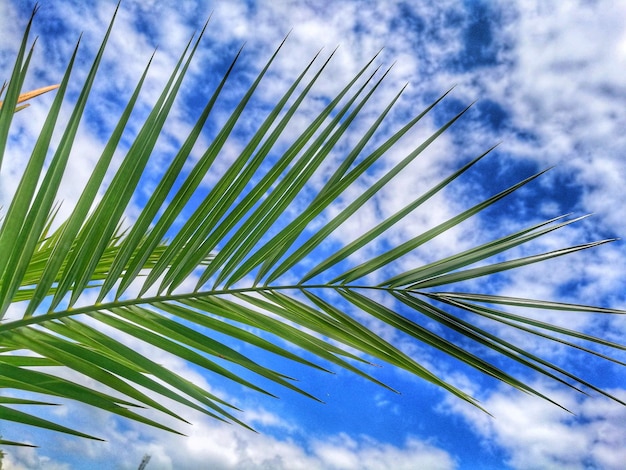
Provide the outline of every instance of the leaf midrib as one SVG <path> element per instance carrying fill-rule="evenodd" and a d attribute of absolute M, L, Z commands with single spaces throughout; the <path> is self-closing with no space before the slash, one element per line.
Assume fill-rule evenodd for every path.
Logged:
<path fill-rule="evenodd" d="M 329 284 L 317 284 L 305 285 L 299 284 L 297 285 L 263 286 L 256 286 L 237 288 L 220 289 L 188 293 L 163 295 L 144 297 L 92 304 L 80 307 L 51 312 L 5 323 L 0 325 L 0 333 L 28 326 L 82 314 L 88 315 L 93 312 L 102 311 L 108 311 L 109 309 L 137 305 L 150 305 L 160 302 L 172 302 L 197 298 L 235 294 L 271 292 L 290 290 L 296 290 L 300 291 L 325 289 L 326 290 L 373 290 L 389 292 L 406 292 L 406 288 L 394 288 L 381 286 L 363 285 Z M 421 294 L 416 290 L 412 290 L 411 294 Z"/>

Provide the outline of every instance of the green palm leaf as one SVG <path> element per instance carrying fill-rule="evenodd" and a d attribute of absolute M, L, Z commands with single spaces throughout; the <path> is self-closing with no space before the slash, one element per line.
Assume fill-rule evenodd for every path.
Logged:
<path fill-rule="evenodd" d="M 489 320 L 624 365 L 610 356 L 574 342 L 578 340 L 622 351 L 623 345 L 540 321 L 508 309 L 547 309 L 564 313 L 576 311 L 615 315 L 626 313 L 619 310 L 476 293 L 438 292 L 436 288 L 502 272 L 613 241 L 605 240 L 498 262 L 489 259 L 581 220 L 556 218 L 401 273 L 397 261 L 540 177 L 543 172 L 529 177 L 437 225 L 356 264 L 349 257 L 382 238 L 387 231 L 486 157 L 489 151 L 462 166 L 364 234 L 336 248 L 332 236 L 466 112 L 458 113 L 378 178 L 372 178 L 377 163 L 446 96 L 447 92 L 385 140 L 378 134 L 402 93 L 401 89 L 336 163 L 334 154 L 347 133 L 355 131 L 364 107 L 385 82 L 388 71 L 380 74 L 373 57 L 296 136 L 288 129 L 334 54 L 317 67 L 319 53 L 305 67 L 254 132 L 236 158 L 203 197 L 201 183 L 223 154 L 223 148 L 282 47 L 277 49 L 194 166 L 187 172 L 185 164 L 238 64 L 236 55 L 193 127 L 161 175 L 150 198 L 128 230 L 119 232 L 125 211 L 136 194 L 201 39 L 191 40 L 105 191 L 102 186 L 149 71 L 149 62 L 67 220 L 57 221 L 55 200 L 112 26 L 112 20 L 67 124 L 58 121 L 74 60 L 72 56 L 20 182 L 0 225 L 0 385 L 9 392 L 73 400 L 152 426 L 179 432 L 141 414 L 146 407 L 185 421 L 160 400 L 167 399 L 201 411 L 216 419 L 248 426 L 236 416 L 237 408 L 154 360 L 130 344 L 161 350 L 205 370 L 206 374 L 273 397 L 271 384 L 317 399 L 285 373 L 266 366 L 237 346 L 243 344 L 324 373 L 340 367 L 393 391 L 371 373 L 373 361 L 399 367 L 478 407 L 476 400 L 373 331 L 363 315 L 519 390 L 552 400 L 502 368 L 494 356 L 505 358 L 584 394 L 583 386 L 619 401 L 582 377 L 492 333 L 474 319 Z M 17 103 L 57 87 L 47 87 L 28 94 L 19 94 L 31 57 L 26 52 L 29 22 L 0 109 L 0 164 Z M 53 404 L 37 399 L 1 395 L 0 419 L 89 438 L 94 436 L 19 410 L 15 407 Z M 332 218 L 326 209 L 346 198 L 351 185 L 367 178 L 369 186 Z M 331 176 L 310 196 L 314 175 L 333 164 Z M 62 138 L 50 162 L 45 163 L 53 133 L 62 129 Z M 479 345 L 488 353 L 482 355 L 455 342 L 453 334 Z M 60 366 L 91 380 L 74 381 L 57 374 Z M 437 332 L 419 323 L 419 317 L 438 324 Z M 370 281 L 373 272 L 382 273 L 383 283 Z M 309 201 L 293 215 L 294 203 Z M 10 307 L 20 316 L 3 318 Z M 289 142 L 281 152 L 276 142 Z M 5 439 L 0 444 L 22 445 Z"/>

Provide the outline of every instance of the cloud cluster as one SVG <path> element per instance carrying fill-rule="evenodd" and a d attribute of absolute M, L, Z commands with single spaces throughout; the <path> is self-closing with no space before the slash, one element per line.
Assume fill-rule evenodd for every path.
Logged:
<path fill-rule="evenodd" d="M 438 447 L 435 443 L 408 436 L 403 445 L 392 445 L 364 435 L 354 436 L 343 434 L 324 436 L 310 436 L 307 431 L 283 420 L 271 412 L 260 409 L 246 413 L 249 423 L 264 430 L 262 434 L 254 434 L 242 428 L 220 424 L 199 416 L 193 417 L 194 425 L 186 429 L 187 436 L 182 437 L 143 427 L 122 428 L 112 419 L 79 407 L 71 407 L 73 421 L 98 419 L 107 442 L 86 442 L 68 438 L 55 438 L 54 453 L 48 445 L 41 449 L 10 449 L 5 460 L 5 467 L 12 470 L 33 469 L 67 470 L 81 467 L 87 461 L 92 469 L 116 468 L 122 470 L 135 469 L 145 454 L 150 456 L 149 467 L 165 470 L 208 468 L 217 470 L 266 468 L 276 470 L 362 470 L 383 470 L 392 466 L 399 469 L 422 468 L 432 470 L 452 470 L 458 468 L 456 459 L 448 452 Z M 288 437 L 279 438 L 271 435 L 286 431 Z"/>
<path fill-rule="evenodd" d="M 496 36 L 504 44 L 502 61 L 508 65 L 499 79 L 484 82 L 486 93 L 508 111 L 513 136 L 507 138 L 507 143 L 517 155 L 537 161 L 542 165 L 558 164 L 566 179 L 584 189 L 580 203 L 581 210 L 597 213 L 605 225 L 621 234 L 626 227 L 618 209 L 622 200 L 619 189 L 626 176 L 626 168 L 622 157 L 626 142 L 623 131 L 626 121 L 626 114 L 620 103 L 626 95 L 626 91 L 620 71 L 626 66 L 625 38 L 620 19 L 626 14 L 625 5 L 618 3 L 607 5 L 590 2 L 579 1 L 570 3 L 548 4 L 541 2 L 518 2 Z M 509 3 L 501 3 L 500 9 L 510 9 Z"/>
<path fill-rule="evenodd" d="M 505 451 L 507 463 L 512 468 L 518 470 L 536 470 L 548 468 L 555 468 L 571 470 L 594 469 L 618 470 L 626 460 L 626 432 L 623 426 L 626 412 L 622 406 L 601 397 L 581 397 L 562 390 L 548 390 L 549 395 L 570 410 L 571 414 L 545 401 L 518 392 L 499 390 L 489 394 L 482 402 L 493 414 L 493 418 L 455 402 L 449 402 L 449 412 L 459 413 L 482 439 L 482 445 L 489 449 L 499 448 Z M 610 391 L 623 400 L 626 396 L 626 389 Z"/>

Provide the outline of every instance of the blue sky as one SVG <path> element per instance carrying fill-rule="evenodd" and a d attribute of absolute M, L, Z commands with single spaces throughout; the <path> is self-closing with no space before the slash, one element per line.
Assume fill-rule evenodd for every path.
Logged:
<path fill-rule="evenodd" d="M 246 44 L 216 122 L 208 125 L 200 142 L 206 146 L 242 92 L 236 85 L 248 86 L 287 32 L 291 35 L 251 106 L 249 117 L 239 126 L 222 153 L 224 169 L 242 147 L 245 138 L 320 47 L 325 57 L 339 45 L 324 79 L 314 88 L 315 99 L 303 106 L 303 117 L 314 112 L 384 46 L 377 63 L 395 66 L 363 116 L 375 116 L 403 85 L 410 84 L 385 125 L 387 133 L 397 128 L 454 85 L 454 90 L 400 146 L 390 152 L 382 167 L 398 160 L 462 108 L 478 99 L 472 109 L 351 223 L 334 236 L 337 243 L 355 236 L 415 198 L 415 189 L 425 189 L 499 141 L 499 147 L 422 211 L 390 232 L 385 243 L 397 243 L 535 172 L 554 165 L 539 181 L 403 260 L 404 268 L 449 254 L 538 221 L 569 212 L 594 216 L 534 244 L 533 250 L 553 249 L 606 237 L 623 237 L 626 232 L 623 187 L 626 176 L 626 124 L 624 70 L 626 63 L 626 2 L 458 1 L 308 1 L 126 1 L 122 4 L 62 193 L 64 212 L 79 197 L 77 182 L 85 179 L 154 48 L 159 47 L 138 111 L 137 121 L 154 101 L 188 39 L 213 13 L 206 35 L 155 156 L 156 163 L 127 213 L 129 221 L 137 215 L 163 160 L 174 151 L 240 46 Z M 230 399 L 246 411 L 242 418 L 257 428 L 260 434 L 211 421 L 188 410 L 180 410 L 194 425 L 180 430 L 189 436 L 182 438 L 119 420 L 72 403 L 59 409 L 56 416 L 98 431 L 107 443 L 89 442 L 1 424 L 3 437 L 19 431 L 23 440 L 39 443 L 39 449 L 10 449 L 5 466 L 14 469 L 136 469 L 144 454 L 152 455 L 148 469 L 544 469 L 619 469 L 626 463 L 626 409 L 595 394 L 578 395 L 508 364 L 517 373 L 571 410 L 573 415 L 539 399 L 508 389 L 390 331 L 381 330 L 384 335 L 480 400 L 493 418 L 388 365 L 375 375 L 403 393 L 399 396 L 344 371 L 329 376 L 285 364 L 307 389 L 327 402 L 323 405 L 281 389 L 277 401 L 212 378 L 162 353 L 152 357 Z M 626 251 L 622 241 L 539 266 L 525 268 L 489 283 L 471 284 L 481 292 L 584 303 L 626 309 Z M 58 82 L 81 31 L 84 35 L 70 98 L 74 98 L 114 10 L 115 1 L 42 1 L 33 32 L 39 37 L 25 89 Z M 571 368 L 625 400 L 626 376 L 619 366 L 596 361 L 526 336 L 524 345 L 534 352 Z M 0 68 L 7 76 L 33 2 L 0 2 Z M 43 97 L 15 118 L 19 135 L 8 147 L 15 155 L 24 152 L 42 124 L 51 97 Z M 549 314 L 547 319 L 620 341 L 626 332 L 625 320 Z M 20 159 L 7 159 L 0 181 L 2 207 L 16 185 Z M 340 205 L 364 190 L 356 184 Z M 519 340 L 518 332 L 501 332 Z"/>

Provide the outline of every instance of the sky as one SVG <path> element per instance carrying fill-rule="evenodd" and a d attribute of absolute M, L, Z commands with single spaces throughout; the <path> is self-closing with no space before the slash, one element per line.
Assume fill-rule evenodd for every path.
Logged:
<path fill-rule="evenodd" d="M 398 148 L 389 152 L 381 166 L 393 164 L 462 108 L 476 101 L 470 110 L 349 225 L 334 236 L 337 243 L 357 235 L 415 198 L 415 189 L 425 189 L 498 142 L 498 148 L 405 224 L 391 230 L 386 243 L 398 243 L 519 180 L 545 168 L 554 167 L 533 184 L 404 260 L 406 268 L 564 213 L 594 215 L 533 244 L 533 249 L 552 249 L 626 234 L 623 188 L 626 177 L 626 81 L 626 1 L 361 1 L 293 1 L 123 0 L 63 186 L 61 215 L 67 215 L 85 180 L 131 92 L 155 48 L 157 53 L 131 129 L 137 132 L 140 120 L 153 103 L 189 38 L 212 18 L 142 188 L 127 211 L 129 221 L 138 214 L 163 160 L 173 154 L 235 54 L 245 44 L 216 118 L 204 131 L 199 148 L 207 144 L 241 94 L 287 34 L 287 40 L 245 118 L 223 150 L 223 169 L 243 147 L 244 139 L 320 48 L 324 59 L 338 46 L 326 74 L 294 123 L 294 132 L 382 48 L 376 63 L 393 68 L 362 114 L 371 118 L 408 82 L 407 88 L 382 129 L 391 133 L 452 87 L 450 94 Z M 284 390 L 277 401 L 213 379 L 164 354 L 151 357 L 212 390 L 217 390 L 245 410 L 243 419 L 260 431 L 257 435 L 237 426 L 218 423 L 185 409 L 177 410 L 195 424 L 183 429 L 186 438 L 127 422 L 72 403 L 55 410 L 56 416 L 95 430 L 108 442 L 93 442 L 1 424 L 3 438 L 20 431 L 22 440 L 38 443 L 38 449 L 7 449 L 6 469 L 136 469 L 145 454 L 151 457 L 147 469 L 506 469 L 622 469 L 626 461 L 626 409 L 594 393 L 582 396 L 521 369 L 515 372 L 568 408 L 572 413 L 494 382 L 454 362 L 383 330 L 383 334 L 436 369 L 442 376 L 476 396 L 492 417 L 401 371 L 384 366 L 376 376 L 402 392 L 399 396 L 341 370 L 330 376 L 293 368 L 300 381 L 325 401 L 323 405 Z M 626 310 L 626 245 L 621 241 L 513 272 L 490 283 L 473 284 L 480 292 L 591 304 Z M 81 32 L 82 38 L 69 100 L 73 99 L 107 28 L 116 1 L 42 1 L 32 30 L 37 42 L 25 90 L 58 82 Z M 626 400 L 626 374 L 619 365 L 589 359 L 579 353 L 526 336 L 524 347 L 575 371 L 619 397 Z M 8 77 L 33 1 L 0 2 L 0 70 Z M 25 153 L 36 137 L 52 97 L 45 96 L 17 115 L 7 156 Z M 546 319 L 623 342 L 626 326 L 623 318 L 543 314 Z M 0 179 L 0 201 L 4 207 L 17 182 L 21 161 L 15 156 L 6 159 Z M 357 183 L 334 211 L 364 190 Z M 367 121 L 345 139 L 357 139 Z"/>

